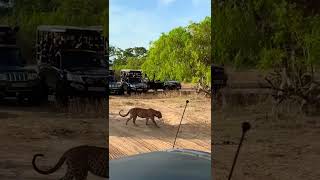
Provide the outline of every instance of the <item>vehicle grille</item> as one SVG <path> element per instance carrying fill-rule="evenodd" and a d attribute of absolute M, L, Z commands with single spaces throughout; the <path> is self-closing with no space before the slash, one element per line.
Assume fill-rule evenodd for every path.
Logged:
<path fill-rule="evenodd" d="M 11 73 L 7 73 L 7 77 L 8 81 L 27 81 L 28 79 L 28 74 L 25 72 L 9 72 Z"/>

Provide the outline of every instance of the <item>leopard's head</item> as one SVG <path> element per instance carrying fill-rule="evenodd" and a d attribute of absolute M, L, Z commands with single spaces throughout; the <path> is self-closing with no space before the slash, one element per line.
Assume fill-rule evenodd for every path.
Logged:
<path fill-rule="evenodd" d="M 155 111 L 155 116 L 159 118 L 162 118 L 162 115 L 160 111 Z"/>

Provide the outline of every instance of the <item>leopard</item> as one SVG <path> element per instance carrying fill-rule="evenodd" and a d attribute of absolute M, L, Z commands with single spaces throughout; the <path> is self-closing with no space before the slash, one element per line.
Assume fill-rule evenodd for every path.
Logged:
<path fill-rule="evenodd" d="M 130 113 L 130 117 L 127 119 L 126 124 L 127 125 L 130 120 L 133 119 L 133 123 L 135 126 L 139 126 L 136 123 L 136 121 L 137 117 L 144 118 L 146 118 L 146 125 L 148 125 L 148 122 L 150 118 L 158 129 L 159 128 L 160 128 L 155 121 L 155 118 L 153 117 L 158 117 L 160 120 L 162 117 L 162 113 L 159 111 L 155 110 L 151 108 L 147 109 L 135 107 L 135 108 L 130 109 L 126 114 L 121 114 L 122 110 L 119 111 L 119 115 L 122 117 L 125 117 L 129 115 Z"/>
<path fill-rule="evenodd" d="M 42 170 L 37 167 L 36 162 L 37 157 L 44 157 L 44 154 L 35 154 L 33 157 L 32 164 L 35 171 L 41 174 L 46 175 L 52 174 L 56 171 L 66 162 L 67 168 L 65 175 L 59 180 L 86 180 L 89 172 L 95 175 L 100 177 L 109 178 L 109 152 L 107 148 L 98 147 L 94 146 L 83 145 L 81 146 L 73 147 L 68 150 L 61 156 L 59 160 L 53 168 L 46 170 Z"/>

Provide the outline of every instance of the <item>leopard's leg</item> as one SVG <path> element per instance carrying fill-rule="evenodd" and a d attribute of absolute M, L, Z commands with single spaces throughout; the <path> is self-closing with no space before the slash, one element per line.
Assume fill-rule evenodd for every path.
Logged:
<path fill-rule="evenodd" d="M 155 124 L 157 128 L 160 128 L 154 119 L 154 115 L 151 119 L 154 124 L 154 126 Z"/>
<path fill-rule="evenodd" d="M 60 180 L 73 180 L 74 177 L 73 170 L 72 170 L 68 168 L 66 173 L 64 177 L 60 178 Z"/>
<path fill-rule="evenodd" d="M 127 126 L 128 122 L 132 119 L 132 116 L 131 116 L 127 119 L 126 124 Z"/>
<path fill-rule="evenodd" d="M 149 118 L 146 118 L 146 125 L 148 125 Z"/>
<path fill-rule="evenodd" d="M 133 118 L 133 122 L 135 126 L 138 126 L 136 123 L 137 116 L 136 116 L 134 117 Z"/>
<path fill-rule="evenodd" d="M 85 168 L 80 168 L 82 169 L 77 169 L 76 171 L 75 180 L 87 180 L 88 172 L 89 171 Z"/>
<path fill-rule="evenodd" d="M 155 121 L 154 116 L 151 118 L 156 127 L 160 128 Z"/>

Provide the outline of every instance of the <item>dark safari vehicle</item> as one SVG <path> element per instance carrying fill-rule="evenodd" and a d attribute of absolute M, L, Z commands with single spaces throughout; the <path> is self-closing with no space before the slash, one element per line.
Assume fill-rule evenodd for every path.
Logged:
<path fill-rule="evenodd" d="M 171 80 L 169 81 L 165 81 L 164 84 L 164 88 L 167 90 L 180 90 L 181 88 L 181 83 L 178 81 Z"/>
<path fill-rule="evenodd" d="M 115 75 L 115 71 L 110 69 L 109 72 L 109 77 L 108 81 L 109 85 L 109 94 L 114 94 L 123 95 L 124 93 L 124 89 L 122 83 L 117 81 Z"/>
<path fill-rule="evenodd" d="M 120 71 L 121 81 L 126 92 L 129 94 L 132 92 L 147 92 L 148 90 L 148 86 L 146 82 L 144 80 L 142 76 L 142 71 L 140 70 L 136 70 L 124 69 Z"/>
<path fill-rule="evenodd" d="M 213 95 L 216 95 L 219 89 L 220 89 L 226 86 L 227 85 L 228 77 L 223 66 L 217 66 L 212 64 L 211 67 L 211 71 L 212 75 L 211 82 L 212 86 L 211 90 Z"/>
<path fill-rule="evenodd" d="M 105 40 L 102 34 L 102 27 L 99 26 L 82 28 L 69 26 L 39 26 L 37 30 L 37 58 L 40 71 L 40 77 L 45 83 L 48 94 L 54 94 L 57 100 L 65 100 L 69 97 L 105 97 L 107 93 L 108 70 L 105 55 Z"/>
<path fill-rule="evenodd" d="M 26 66 L 26 61 L 22 57 L 20 49 L 16 44 L 16 34 L 19 29 L 18 27 L 12 28 L 9 26 L 0 26 L 0 98 L 12 97 L 16 97 L 20 102 L 26 99 L 33 103 L 40 103 L 42 96 L 42 88 L 38 74 L 36 66 Z"/>

